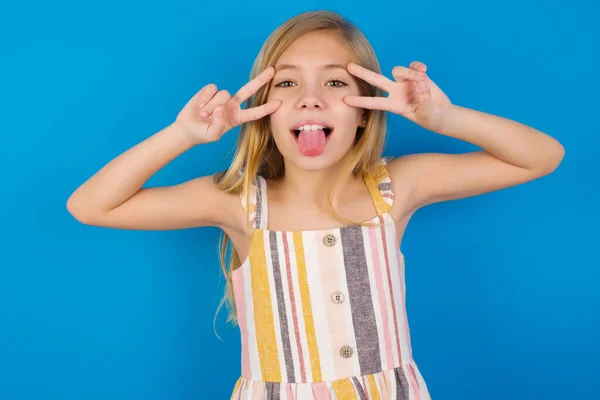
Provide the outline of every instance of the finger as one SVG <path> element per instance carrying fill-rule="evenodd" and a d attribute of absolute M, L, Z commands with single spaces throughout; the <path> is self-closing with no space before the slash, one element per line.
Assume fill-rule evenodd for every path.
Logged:
<path fill-rule="evenodd" d="M 427 69 L 427 67 L 424 63 L 416 61 L 414 61 L 408 66 L 411 68 L 423 73 L 425 73 Z"/>
<path fill-rule="evenodd" d="M 279 99 L 275 101 L 268 102 L 260 106 L 247 109 L 241 111 L 240 116 L 240 123 L 244 123 L 250 121 L 257 120 L 275 112 L 279 108 L 282 103 Z"/>
<path fill-rule="evenodd" d="M 382 75 L 367 69 L 357 64 L 351 62 L 347 64 L 347 68 L 348 72 L 357 77 L 389 93 L 393 81 Z"/>
<path fill-rule="evenodd" d="M 221 90 L 215 95 L 213 97 L 205 106 L 199 115 L 203 118 L 206 118 L 211 115 L 216 106 L 223 104 L 228 101 L 231 97 L 227 90 Z"/>
<path fill-rule="evenodd" d="M 267 83 L 273 78 L 275 70 L 273 67 L 268 67 L 260 73 L 260 74 L 240 88 L 236 94 L 232 98 L 232 103 L 239 106 L 246 100 L 251 96 L 256 93 L 259 89 Z"/>
<path fill-rule="evenodd" d="M 200 111 L 214 96 L 218 90 L 216 85 L 211 83 L 205 86 L 195 95 L 193 99 L 198 102 L 198 107 Z"/>
<path fill-rule="evenodd" d="M 414 94 L 415 98 L 418 103 L 421 103 L 431 98 L 431 92 L 429 89 L 429 87 L 426 82 L 418 82 L 416 90 Z"/>
<path fill-rule="evenodd" d="M 224 106 L 220 103 L 215 109 L 214 115 L 212 120 L 209 126 L 208 125 L 206 136 L 213 138 L 219 138 L 222 134 L 225 128 L 227 122 L 226 120 Z"/>
<path fill-rule="evenodd" d="M 375 110 L 379 110 L 390 111 L 389 102 L 387 98 L 383 97 L 379 97 L 359 96 L 350 95 L 345 97 L 344 95 L 343 100 L 347 105 L 359 108 Z"/>
<path fill-rule="evenodd" d="M 426 80 L 426 75 L 423 73 L 411 68 L 407 68 L 402 66 L 397 66 L 392 69 L 392 74 L 397 82 L 408 80 L 421 81 Z"/>
<path fill-rule="evenodd" d="M 427 81 L 418 81 L 420 82 L 416 82 L 416 91 L 419 92 L 425 92 L 429 91 L 429 86 Z"/>

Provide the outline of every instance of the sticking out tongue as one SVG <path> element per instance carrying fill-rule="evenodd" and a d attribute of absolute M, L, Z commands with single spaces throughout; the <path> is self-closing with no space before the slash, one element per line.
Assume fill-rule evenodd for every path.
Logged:
<path fill-rule="evenodd" d="M 326 136 L 324 130 L 303 130 L 299 132 L 298 141 L 298 146 L 301 153 L 305 156 L 316 156 L 320 155 L 324 151 L 326 143 Z"/>

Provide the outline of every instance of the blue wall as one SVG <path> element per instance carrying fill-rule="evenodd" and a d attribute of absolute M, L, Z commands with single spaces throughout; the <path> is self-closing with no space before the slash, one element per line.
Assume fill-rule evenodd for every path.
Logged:
<path fill-rule="evenodd" d="M 0 5 L 0 116 L 1 120 L 0 171 L 3 183 L 0 207 L 2 221 L 0 271 L 0 400 L 130 400 L 228 398 L 240 369 L 238 331 L 225 325 L 222 312 L 216 327 L 224 342 L 213 333 L 213 318 L 223 287 L 217 256 L 218 231 L 212 228 L 165 232 L 120 231 L 81 225 L 69 215 L 64 204 L 75 188 L 114 157 L 169 124 L 193 93 L 210 81 L 233 92 L 246 82 L 252 61 L 269 33 L 291 15 L 323 6 L 319 1 L 286 4 L 271 1 L 246 3 L 250 10 L 229 3 L 108 0 L 92 6 L 57 0 L 50 6 L 43 2 Z M 516 119 L 551 134 L 564 144 L 567 156 L 554 174 L 529 184 L 478 197 L 426 207 L 415 214 L 402 244 L 407 261 L 408 306 L 415 357 L 435 399 L 587 399 L 597 396 L 600 323 L 598 240 L 598 108 L 599 9 L 589 1 L 507 0 L 500 3 L 431 0 L 427 2 L 328 2 L 327 8 L 341 13 L 359 25 L 372 42 L 388 77 L 394 65 L 406 65 L 415 59 L 427 63 L 430 75 L 456 104 Z M 235 140 L 236 130 L 217 143 L 194 148 L 156 174 L 147 185 L 170 185 L 224 168 Z M 425 151 L 460 152 L 474 149 L 471 145 L 427 132 L 397 116 L 390 116 L 390 134 L 386 156 Z"/>

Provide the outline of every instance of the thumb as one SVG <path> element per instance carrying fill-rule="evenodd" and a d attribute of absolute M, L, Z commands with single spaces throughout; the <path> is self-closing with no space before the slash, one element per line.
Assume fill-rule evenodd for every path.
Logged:
<path fill-rule="evenodd" d="M 219 138 L 223 135 L 227 121 L 225 115 L 225 110 L 223 105 L 218 105 L 213 111 L 213 116 L 212 121 L 207 129 L 206 136 L 213 138 Z"/>
<path fill-rule="evenodd" d="M 414 93 L 415 99 L 417 103 L 421 103 L 431 99 L 431 90 L 428 81 L 420 81 L 416 83 L 416 89 Z"/>

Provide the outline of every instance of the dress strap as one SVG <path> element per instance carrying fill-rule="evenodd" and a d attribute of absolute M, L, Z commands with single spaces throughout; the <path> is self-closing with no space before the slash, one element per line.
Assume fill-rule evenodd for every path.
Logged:
<path fill-rule="evenodd" d="M 391 180 L 385 166 L 387 163 L 386 159 L 382 159 L 380 164 L 374 174 L 365 176 L 365 181 L 375 205 L 378 215 L 386 214 L 390 212 L 393 204 L 394 194 L 391 189 Z"/>
<path fill-rule="evenodd" d="M 267 194 L 266 181 L 262 176 L 258 175 L 254 184 L 251 185 L 249 196 L 249 223 L 256 229 L 266 229 L 267 225 L 267 217 L 268 213 L 267 206 Z M 241 192 L 240 198 L 245 211 L 247 208 L 246 197 Z"/>

